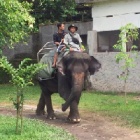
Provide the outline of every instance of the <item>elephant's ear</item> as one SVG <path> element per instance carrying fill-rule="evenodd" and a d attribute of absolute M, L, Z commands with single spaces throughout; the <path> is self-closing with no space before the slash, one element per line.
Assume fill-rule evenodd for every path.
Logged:
<path fill-rule="evenodd" d="M 97 59 L 92 56 L 90 56 L 89 69 L 90 75 L 92 75 L 96 72 L 101 68 L 101 64 L 100 63 Z"/>

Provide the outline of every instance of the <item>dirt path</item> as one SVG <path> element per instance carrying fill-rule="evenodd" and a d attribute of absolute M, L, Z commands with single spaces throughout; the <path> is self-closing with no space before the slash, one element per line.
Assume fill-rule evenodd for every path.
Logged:
<path fill-rule="evenodd" d="M 35 113 L 35 106 L 27 106 L 27 105 L 23 108 L 25 108 L 24 113 L 25 116 L 29 118 L 32 118 L 41 120 L 49 124 L 57 126 L 62 128 L 73 134 L 78 140 L 140 140 L 140 135 L 139 133 L 140 131 L 132 130 L 128 128 L 121 127 L 116 124 L 115 123 L 110 121 L 106 118 L 98 115 L 94 113 L 89 113 L 81 112 L 81 119 L 82 117 L 81 123 L 77 124 L 70 124 L 66 122 L 66 119 L 68 112 L 64 113 L 62 111 L 58 110 L 56 110 L 57 119 L 55 120 L 48 120 L 47 121 L 46 116 L 36 116 Z M 9 109 L 2 107 L 0 107 L 0 114 L 6 114 L 10 115 L 15 113 L 14 112 L 13 109 Z"/>

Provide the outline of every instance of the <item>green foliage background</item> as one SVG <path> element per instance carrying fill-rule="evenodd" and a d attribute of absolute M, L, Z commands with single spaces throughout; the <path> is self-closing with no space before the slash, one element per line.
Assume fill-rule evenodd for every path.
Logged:
<path fill-rule="evenodd" d="M 0 0 L 0 49 L 2 54 L 2 47 L 7 45 L 9 47 L 13 46 L 14 44 L 20 42 L 18 41 L 24 40 L 25 36 L 27 36 L 31 28 L 33 23 L 34 23 L 34 18 L 30 16 L 29 11 L 31 10 L 31 6 L 29 3 L 25 2 L 20 3 L 18 0 Z"/>
<path fill-rule="evenodd" d="M 76 5 L 75 0 L 33 0 L 35 1 L 29 0 L 25 0 L 28 1 L 31 5 L 32 3 L 32 9 L 31 14 L 35 19 L 36 23 L 35 21 L 35 27 L 37 27 L 38 29 L 39 24 L 48 24 L 58 22 L 62 22 L 66 21 L 67 16 L 68 17 L 72 17 L 70 16 L 78 14 L 77 13 L 75 7 L 76 9 Z M 21 2 L 26 1 L 24 0 L 18 0 Z"/>

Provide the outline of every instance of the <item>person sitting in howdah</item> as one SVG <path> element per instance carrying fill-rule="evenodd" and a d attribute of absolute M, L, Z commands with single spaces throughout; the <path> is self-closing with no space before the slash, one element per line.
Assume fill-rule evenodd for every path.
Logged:
<path fill-rule="evenodd" d="M 58 52 L 62 50 L 62 48 L 63 50 L 65 46 L 64 43 L 64 37 L 66 33 L 64 30 L 65 29 L 65 25 L 62 23 L 58 23 L 57 26 L 58 30 L 53 36 L 53 40 L 57 47 L 57 48 L 56 52 L 54 56 L 54 60 L 52 66 L 52 67 L 56 67 L 56 63 L 58 56 Z"/>
<path fill-rule="evenodd" d="M 70 51 L 83 51 L 82 46 L 82 40 L 80 36 L 76 31 L 78 30 L 78 27 L 76 25 L 72 24 L 68 27 L 69 33 L 67 33 L 64 37 L 64 44 L 66 44 L 66 46 L 70 47 Z"/>

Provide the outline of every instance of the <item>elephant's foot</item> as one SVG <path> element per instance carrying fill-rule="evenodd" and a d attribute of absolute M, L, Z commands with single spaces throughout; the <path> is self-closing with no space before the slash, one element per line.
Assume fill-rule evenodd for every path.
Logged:
<path fill-rule="evenodd" d="M 36 115 L 41 116 L 41 115 L 45 115 L 45 111 L 43 110 L 41 110 L 37 109 L 36 111 Z"/>
<path fill-rule="evenodd" d="M 50 112 L 52 113 L 48 113 L 47 118 L 47 119 L 54 120 L 56 119 L 56 114 L 55 116 L 54 112 Z"/>
<path fill-rule="evenodd" d="M 79 115 L 77 115 L 73 116 L 75 115 L 69 115 L 67 119 L 69 121 L 67 122 L 74 123 L 80 123 L 81 119 Z"/>

